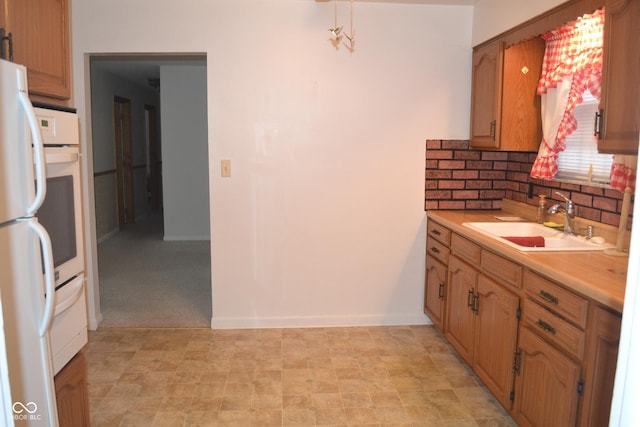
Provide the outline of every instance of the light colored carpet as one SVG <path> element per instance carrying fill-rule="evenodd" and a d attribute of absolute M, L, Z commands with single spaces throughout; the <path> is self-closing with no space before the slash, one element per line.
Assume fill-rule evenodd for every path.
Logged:
<path fill-rule="evenodd" d="M 210 241 L 162 241 L 162 217 L 160 213 L 152 213 L 135 225 L 126 226 L 117 234 L 98 245 L 100 292 L 100 300 L 103 320 L 98 327 L 210 327 L 211 311 Z"/>

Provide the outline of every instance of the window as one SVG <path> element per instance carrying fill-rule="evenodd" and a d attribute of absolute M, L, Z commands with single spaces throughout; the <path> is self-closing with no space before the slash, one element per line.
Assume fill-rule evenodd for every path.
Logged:
<path fill-rule="evenodd" d="M 558 171 L 555 178 L 558 180 L 590 185 L 605 186 L 609 185 L 613 154 L 599 154 L 597 150 L 597 141 L 594 135 L 594 120 L 598 107 L 598 101 L 588 90 L 583 93 L 583 102 L 575 108 L 574 115 L 578 123 L 577 129 L 565 139 L 566 149 L 558 154 Z"/>

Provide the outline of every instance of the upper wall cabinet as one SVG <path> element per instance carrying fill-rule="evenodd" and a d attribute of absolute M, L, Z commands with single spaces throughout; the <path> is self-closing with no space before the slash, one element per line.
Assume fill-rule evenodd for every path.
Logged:
<path fill-rule="evenodd" d="M 471 135 L 470 145 L 474 148 L 513 151 L 536 151 L 540 144 L 542 133 L 541 128 L 540 97 L 535 94 L 541 70 L 545 46 L 544 42 L 539 36 L 505 47 L 505 43 L 499 40 L 475 48 L 473 54 L 472 88 Z"/>
<path fill-rule="evenodd" d="M 13 61 L 26 66 L 30 94 L 33 99 L 52 103 L 63 104 L 70 98 L 69 43 L 69 21 L 68 0 L 0 0 L 0 28 L 12 35 Z M 6 42 L 3 50 L 8 58 L 9 48 Z"/>
<path fill-rule="evenodd" d="M 603 153 L 637 154 L 639 138 L 640 118 L 640 1 L 634 0 L 607 0 L 605 6 L 604 45 L 604 58 L 599 121 L 596 125 L 599 131 L 598 150 Z"/>
<path fill-rule="evenodd" d="M 535 93 L 544 55 L 545 43 L 538 36 L 605 6 L 604 56 L 600 112 L 595 121 L 595 128 L 599 138 L 598 150 L 603 153 L 638 154 L 640 119 L 640 24 L 640 0 L 570 0 L 555 8 L 500 35 L 476 47 L 473 52 L 471 126 L 470 144 L 472 148 L 515 151 L 538 151 L 541 139 L 540 98 Z"/>

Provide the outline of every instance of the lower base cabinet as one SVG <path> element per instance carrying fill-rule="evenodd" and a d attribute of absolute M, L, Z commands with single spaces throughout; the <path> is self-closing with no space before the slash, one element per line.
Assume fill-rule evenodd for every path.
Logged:
<path fill-rule="evenodd" d="M 566 426 L 594 427 L 608 425 L 618 352 L 621 321 L 620 315 L 565 287 L 488 250 L 439 224 L 432 224 L 438 226 L 440 232 L 451 234 L 451 254 L 445 264 L 428 255 L 425 285 L 425 312 L 478 377 L 519 425 L 543 427 Z"/>
<path fill-rule="evenodd" d="M 514 406 L 512 415 L 516 422 L 521 426 L 559 427 L 576 425 L 576 420 L 579 394 L 578 389 L 581 378 L 581 370 L 578 364 L 553 347 L 527 328 L 521 328 L 519 340 L 520 353 L 517 358 L 516 367 L 516 380 Z"/>
<path fill-rule="evenodd" d="M 59 425 L 66 427 L 86 427 L 90 425 L 89 401 L 88 397 L 87 378 L 86 374 L 87 370 L 86 359 L 81 351 L 58 373 L 54 379 Z"/>

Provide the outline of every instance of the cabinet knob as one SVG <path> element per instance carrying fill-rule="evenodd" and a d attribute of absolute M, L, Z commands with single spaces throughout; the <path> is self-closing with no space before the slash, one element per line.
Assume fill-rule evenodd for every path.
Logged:
<path fill-rule="evenodd" d="M 439 249 L 437 247 L 433 246 L 430 249 L 433 253 L 438 254 L 440 253 Z"/>

